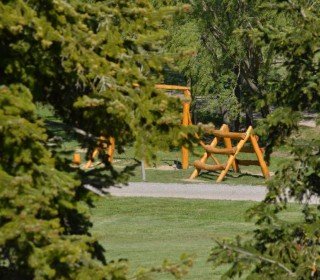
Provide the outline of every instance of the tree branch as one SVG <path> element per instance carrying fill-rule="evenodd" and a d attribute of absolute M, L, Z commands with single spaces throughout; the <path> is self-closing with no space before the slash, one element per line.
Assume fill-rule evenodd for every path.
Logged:
<path fill-rule="evenodd" d="M 215 240 L 215 241 L 222 249 L 226 250 L 230 250 L 238 253 L 248 257 L 249 258 L 253 259 L 257 259 L 273 264 L 277 265 L 277 266 L 285 271 L 291 276 L 295 276 L 296 274 L 285 266 L 285 265 L 274 260 L 258 255 L 252 253 L 239 248 L 235 247 L 225 244 L 220 243 L 219 241 Z"/>

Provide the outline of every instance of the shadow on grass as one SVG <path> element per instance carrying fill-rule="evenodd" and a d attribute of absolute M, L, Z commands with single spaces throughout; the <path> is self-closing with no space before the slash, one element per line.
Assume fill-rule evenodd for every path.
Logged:
<path fill-rule="evenodd" d="M 222 182 L 222 183 L 231 184 L 240 184 L 259 185 L 264 185 L 265 183 L 265 178 L 261 175 L 246 173 L 239 173 L 229 172 L 226 176 Z M 202 172 L 197 178 L 197 179 L 216 182 L 217 179 L 220 173 L 216 172 Z"/>

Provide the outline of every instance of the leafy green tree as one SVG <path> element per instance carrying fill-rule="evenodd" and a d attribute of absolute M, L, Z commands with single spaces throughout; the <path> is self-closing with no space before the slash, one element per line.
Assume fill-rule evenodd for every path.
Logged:
<path fill-rule="evenodd" d="M 247 241 L 238 240 L 233 243 L 217 241 L 217 246 L 213 249 L 210 259 L 216 266 L 227 263 L 232 265 L 224 276 L 230 277 L 246 274 L 248 279 L 320 279 L 320 205 L 311 203 L 320 199 L 320 142 L 311 135 L 309 139 L 302 143 L 292 139 L 287 142 L 291 148 L 292 158 L 285 163 L 268 186 L 268 193 L 263 202 L 249 211 L 249 216 L 256 219 L 257 228 L 254 232 L 254 239 Z M 284 70 L 285 78 L 276 85 L 276 91 L 270 94 L 277 100 L 279 107 L 264 122 L 265 133 L 269 135 L 269 144 L 270 148 L 282 142 L 297 126 L 299 112 L 307 109 L 319 111 L 320 105 L 320 78 L 319 74 L 320 60 L 319 52 L 320 46 L 320 5 L 319 1 L 269 1 L 260 8 L 268 9 L 287 19 L 288 25 L 261 25 L 254 31 L 254 35 L 260 43 L 273 45 Z M 295 222 L 286 221 L 281 218 L 281 214 L 291 199 L 301 203 L 301 219 Z"/>
<path fill-rule="evenodd" d="M 103 256 L 103 249 L 90 234 L 90 221 L 89 208 L 92 204 L 92 196 L 82 187 L 85 178 L 67 172 L 66 165 L 52 156 L 46 145 L 46 131 L 35 115 L 34 101 L 49 103 L 54 107 L 57 114 L 66 122 L 83 130 L 95 140 L 102 135 L 115 137 L 119 151 L 127 144 L 134 145 L 137 158 L 153 158 L 159 148 L 167 149 L 171 145 L 184 141 L 186 134 L 180 129 L 179 102 L 154 89 L 154 83 L 161 78 L 159 74 L 166 59 L 160 52 L 165 33 L 163 26 L 172 17 L 173 8 L 155 9 L 148 0 L 131 1 L 115 0 L 98 1 L 62 0 L 36 1 L 11 0 L 0 2 L 0 213 L 0 270 L 3 279 L 127 279 L 128 269 L 126 262 L 107 263 Z M 104 157 L 108 173 L 105 177 L 103 188 L 116 181 L 118 175 Z M 184 269 L 167 263 L 161 268 L 178 276 L 184 273 Z M 181 260 L 187 268 L 189 260 Z M 96 140 L 88 144 L 96 145 Z"/>
<path fill-rule="evenodd" d="M 261 46 L 254 41 L 248 33 L 242 33 L 243 30 L 253 29 L 266 22 L 277 22 L 278 18 L 276 14 L 270 11 L 259 10 L 259 6 L 263 1 L 197 1 L 189 1 L 191 5 L 188 15 L 176 20 L 169 45 L 169 50 L 181 52 L 179 67 L 191 82 L 194 94 L 199 95 L 209 94 L 211 100 L 214 100 L 214 110 L 221 114 L 225 122 L 234 124 L 239 128 L 240 114 L 246 116 L 246 125 L 253 124 L 253 112 L 260 112 L 264 118 L 268 115 L 271 102 L 267 95 L 271 80 L 280 75 L 274 68 L 274 55 L 273 48 L 268 45 Z"/>

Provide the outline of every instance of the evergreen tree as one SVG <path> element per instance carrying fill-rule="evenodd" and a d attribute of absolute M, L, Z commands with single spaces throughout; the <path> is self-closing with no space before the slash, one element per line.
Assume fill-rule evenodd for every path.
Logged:
<path fill-rule="evenodd" d="M 119 151 L 123 150 L 124 145 L 132 144 L 135 148 L 136 156 L 142 158 L 152 158 L 158 149 L 170 147 L 174 139 L 177 143 L 186 136 L 180 128 L 179 102 L 154 89 L 154 83 L 160 79 L 159 74 L 166 59 L 160 52 L 163 38 L 167 34 L 162 28 L 174 10 L 170 8 L 157 10 L 146 0 L 133 1 L 113 0 L 100 1 L 60 0 L 11 0 L 0 2 L 0 211 L 0 277 L 7 279 L 126 279 L 128 274 L 126 263 L 106 263 L 102 248 L 90 234 L 90 221 L 89 208 L 92 204 L 92 198 L 82 186 L 81 178 L 63 171 L 65 166 L 53 158 L 46 145 L 46 131 L 35 115 L 34 101 L 49 102 L 63 120 L 84 130 L 98 139 L 99 135 L 115 137 Z M 162 268 L 178 276 L 185 272 L 178 267 L 167 264 Z M 105 181 L 110 184 L 116 180 L 117 174 L 105 160 L 107 169 L 111 171 Z"/>

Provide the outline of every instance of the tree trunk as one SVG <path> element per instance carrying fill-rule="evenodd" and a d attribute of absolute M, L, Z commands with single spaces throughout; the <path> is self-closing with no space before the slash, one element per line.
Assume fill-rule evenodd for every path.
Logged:
<path fill-rule="evenodd" d="M 246 116 L 246 128 L 250 127 L 248 126 L 253 126 L 253 112 L 251 108 L 246 108 L 245 112 Z"/>

